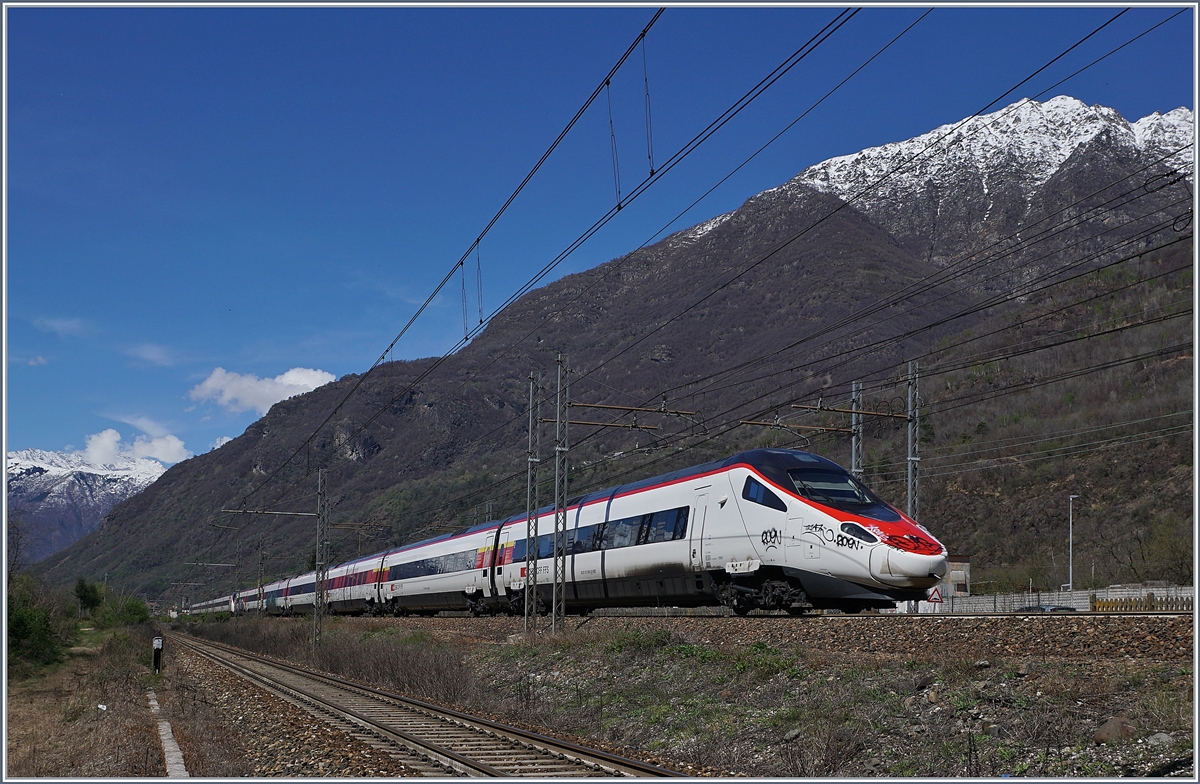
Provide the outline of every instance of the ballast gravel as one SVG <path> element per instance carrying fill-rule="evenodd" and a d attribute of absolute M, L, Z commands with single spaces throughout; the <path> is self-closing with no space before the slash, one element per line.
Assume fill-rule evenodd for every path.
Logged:
<path fill-rule="evenodd" d="M 648 633 L 670 631 L 712 646 L 744 646 L 758 643 L 780 649 L 801 646 L 810 650 L 894 659 L 901 655 L 917 660 L 929 657 L 975 659 L 1045 656 L 1072 659 L 1115 659 L 1180 660 L 1193 658 L 1193 619 L 1187 615 L 1097 615 L 1086 613 L 991 616 L 907 615 L 793 617 L 764 615 L 741 618 L 604 616 L 566 618 L 565 629 L 632 630 Z M 402 618 L 392 622 L 408 629 L 425 631 L 465 641 L 500 642 L 524 631 L 523 618 Z M 549 619 L 539 619 L 539 634 L 549 633 Z"/>
<path fill-rule="evenodd" d="M 312 777 L 399 777 L 420 775 L 384 752 L 322 721 L 300 708 L 203 657 L 180 649 L 174 656 L 174 665 L 180 669 L 179 678 L 195 696 L 223 712 L 236 731 L 225 737 L 227 755 L 241 757 L 242 776 L 305 778 Z M 185 760 L 202 756 L 198 749 L 203 739 L 180 740 Z M 207 772 L 188 769 L 191 775 L 205 776 Z M 198 750 L 188 754 L 194 744 Z"/>
<path fill-rule="evenodd" d="M 1022 704 L 1039 705 L 1041 680 L 1077 671 L 1080 690 L 1093 680 L 1132 677 L 1171 664 L 1187 682 L 1181 688 L 1191 692 L 1190 664 L 1193 653 L 1193 619 L 1189 616 L 1106 616 L 1081 613 L 1076 615 L 791 617 L 778 616 L 738 618 L 598 616 L 566 619 L 567 631 L 670 633 L 679 639 L 722 649 L 742 649 L 754 646 L 815 652 L 827 662 L 874 662 L 883 685 L 901 676 L 891 687 L 899 692 L 900 711 L 887 719 L 886 744 L 863 749 L 856 763 L 837 775 L 897 776 L 896 761 L 901 749 L 976 733 L 1001 739 L 1009 737 L 1030 720 Z M 213 704 L 225 706 L 241 728 L 243 753 L 255 777 L 375 777 L 415 775 L 400 763 L 203 659 L 186 658 L 186 671 Z M 1014 774 L 1068 776 L 1122 775 L 1193 776 L 1190 732 L 1157 732 L 1147 725 L 1137 737 L 1045 747 L 1012 761 Z M 389 619 L 340 619 L 346 630 L 415 632 L 471 645 L 500 646 L 526 639 L 521 618 L 438 617 Z M 975 673 L 969 686 L 947 695 L 942 684 L 917 678 L 922 663 L 956 661 Z M 707 766 L 613 745 L 610 750 L 697 776 L 748 775 L 729 765 Z M 743 759 L 751 772 L 765 763 L 759 756 L 786 753 L 804 739 L 783 726 L 765 748 Z M 1079 710 L 1092 710 L 1097 734 L 1108 713 L 1080 692 Z M 992 665 L 1002 661 L 1013 673 L 1004 679 Z M 548 619 L 539 619 L 539 637 L 548 636 Z M 599 670 L 588 677 L 597 682 L 611 676 Z M 505 723 L 520 724 L 516 717 L 494 716 Z M 974 707 L 957 707 L 950 701 L 965 699 Z M 603 741 L 576 739 L 604 748 Z M 554 729 L 530 726 L 534 730 L 554 734 Z M 547 685 L 561 676 L 547 672 Z M 575 670 L 570 676 L 578 680 L 586 675 Z M 730 705 L 742 697 L 730 694 Z"/>

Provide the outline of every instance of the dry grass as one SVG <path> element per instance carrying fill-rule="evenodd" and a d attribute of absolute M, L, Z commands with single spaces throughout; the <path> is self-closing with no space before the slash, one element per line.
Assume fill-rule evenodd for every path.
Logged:
<path fill-rule="evenodd" d="M 466 645 L 374 622 L 355 622 L 333 621 L 317 665 L 385 688 L 486 713 L 516 723 L 557 729 L 579 738 L 643 751 L 670 767 L 689 763 L 694 771 L 776 777 L 907 776 L 1094 775 L 1111 773 L 1126 750 L 1093 746 L 1091 736 L 1100 723 L 1119 712 L 1132 716 L 1147 733 L 1176 732 L 1170 754 L 1182 754 L 1191 730 L 1191 673 L 1186 666 L 1148 663 L 1011 661 L 995 658 L 981 667 L 975 657 L 933 655 L 893 660 L 850 657 L 807 646 L 715 645 L 676 631 L 602 630 L 590 626 L 550 638 L 527 638 L 509 645 Z M 193 630 L 252 650 L 294 641 L 288 658 L 307 661 L 309 620 L 243 619 Z"/>
<path fill-rule="evenodd" d="M 470 669 L 464 666 L 464 654 L 461 646 L 436 641 L 422 634 L 400 634 L 392 627 L 384 627 L 361 636 L 357 632 L 342 628 L 339 619 L 331 619 L 324 635 L 324 643 L 313 661 L 310 639 L 311 619 L 252 618 L 246 617 L 223 623 L 198 626 L 188 630 L 206 638 L 291 661 L 309 663 L 321 670 L 418 697 L 450 704 L 468 705 L 481 693 L 479 683 Z"/>
<path fill-rule="evenodd" d="M 66 663 L 46 675 L 9 683 L 7 711 L 8 777 L 95 777 L 166 776 L 160 739 L 147 702 L 143 677 L 146 670 L 136 661 L 135 647 L 143 644 L 148 658 L 150 648 L 149 633 L 123 630 L 108 635 L 93 648 L 74 649 Z"/>

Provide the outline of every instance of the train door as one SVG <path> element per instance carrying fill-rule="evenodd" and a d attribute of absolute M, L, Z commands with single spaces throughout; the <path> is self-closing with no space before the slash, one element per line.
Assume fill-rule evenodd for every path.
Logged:
<path fill-rule="evenodd" d="M 491 583 L 490 587 L 493 597 L 498 600 L 503 599 L 506 595 L 506 586 L 513 578 L 512 572 L 516 569 L 511 562 L 513 552 L 511 538 L 511 528 L 502 529 L 498 538 L 493 563 Z"/>
<path fill-rule="evenodd" d="M 494 554 L 494 550 L 490 542 L 482 547 L 478 548 L 474 573 L 467 590 L 468 594 L 477 594 L 477 598 L 488 599 L 492 594 L 491 582 L 492 576 L 492 561 Z"/>
<path fill-rule="evenodd" d="M 388 551 L 381 554 L 380 559 L 373 573 L 373 580 L 374 584 L 371 594 L 372 601 L 369 602 L 373 608 L 383 608 L 385 605 L 384 586 L 387 578 L 387 570 L 385 567 Z"/>
<path fill-rule="evenodd" d="M 690 561 L 692 569 L 696 571 L 702 571 L 704 564 L 704 538 L 708 501 L 708 492 L 710 485 L 697 489 L 693 506 L 690 545 L 691 550 Z"/>
<path fill-rule="evenodd" d="M 804 529 L 804 518 L 797 513 L 789 512 L 783 538 L 785 563 L 796 567 L 803 566 L 804 554 L 808 549 L 810 543 L 803 537 Z"/>

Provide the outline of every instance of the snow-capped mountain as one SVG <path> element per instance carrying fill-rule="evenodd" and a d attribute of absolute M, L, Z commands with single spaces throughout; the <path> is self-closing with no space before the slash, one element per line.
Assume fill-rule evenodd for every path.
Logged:
<path fill-rule="evenodd" d="M 6 453 L 7 501 L 9 510 L 21 509 L 29 532 L 28 560 L 37 560 L 67 546 L 98 527 L 107 513 L 118 503 L 140 492 L 161 476 L 166 470 L 162 464 L 150 459 L 120 458 L 104 465 L 91 465 L 82 454 L 77 454 L 30 449 Z"/>
<path fill-rule="evenodd" d="M 810 167 L 776 190 L 785 195 L 805 186 L 838 196 L 885 227 L 904 244 L 935 263 L 947 261 L 963 239 L 991 241 L 1029 221 L 1048 200 L 1043 192 L 1069 169 L 1093 168 L 1096 181 L 1135 189 L 1175 169 L 1194 183 L 1194 112 L 1182 107 L 1164 114 L 1154 113 L 1131 124 L 1112 108 L 1087 105 L 1073 97 L 1059 96 L 1044 102 L 1022 100 L 993 113 L 942 126 L 917 137 L 834 158 Z M 1128 181 L 1110 178 L 1113 166 L 1120 166 Z"/>
<path fill-rule="evenodd" d="M 1114 140 L 1152 158 L 1164 158 L 1183 147 L 1186 151 L 1170 159 L 1171 166 L 1192 170 L 1193 111 L 1181 107 L 1164 115 L 1156 113 L 1130 124 L 1113 108 L 1087 105 L 1072 97 L 1060 96 L 1044 102 L 1020 101 L 996 112 L 945 125 L 914 138 L 830 159 L 807 169 L 794 179 L 849 200 L 859 197 L 855 204 L 868 212 L 878 203 L 911 195 L 923 188 L 950 186 L 967 173 L 978 178 L 982 190 L 989 193 L 989 180 L 1001 172 L 1031 190 L 1044 185 L 1079 147 L 1105 134 L 1111 134 Z"/>
<path fill-rule="evenodd" d="M 351 376 L 278 404 L 228 445 L 177 465 L 149 488 L 111 509 L 103 528 L 45 562 L 46 578 L 58 584 L 137 563 L 128 589 L 159 596 L 173 583 L 196 542 L 214 542 L 210 527 L 213 511 L 238 505 L 243 494 L 328 416 L 353 383 L 363 382 L 363 391 L 345 399 L 342 423 L 374 423 L 334 464 L 340 514 L 350 518 L 395 503 L 396 519 L 379 548 L 424 537 L 430 521 L 419 499 L 429 492 L 459 497 L 459 477 L 526 460 L 524 441 L 502 433 L 513 412 L 526 406 L 529 369 L 553 367 L 556 353 L 570 353 L 573 366 L 597 368 L 595 403 L 628 403 L 629 394 L 652 400 L 667 385 L 698 379 L 729 378 L 679 402 L 710 415 L 763 417 L 768 372 L 795 373 L 795 392 L 890 372 L 944 337 L 983 323 L 976 286 L 1004 289 L 1041 264 L 1052 271 L 1100 257 L 1126 234 L 1156 242 L 1162 232 L 1178 237 L 1172 226 L 1180 198 L 1191 197 L 1153 157 L 1192 138 L 1192 113 L 1181 109 L 1128 124 L 1114 111 L 1064 98 L 1037 104 L 1025 102 L 967 124 L 861 200 L 845 201 L 940 138 L 946 130 L 817 164 L 778 188 L 750 197 L 743 205 L 618 259 L 531 291 L 499 313 L 479 336 L 447 360 L 446 371 L 428 376 L 422 361 L 385 363 L 363 380 Z M 311 550 L 310 521 L 288 516 L 271 523 L 280 554 L 304 564 Z M 956 259 L 989 250 L 1011 234 L 1022 257 L 986 257 L 947 286 L 918 290 Z M 956 524 L 1004 530 L 1015 508 L 988 504 L 987 517 Z M 607 435 L 595 454 L 636 447 L 638 441 Z M 1124 211 L 1092 212 L 1115 192 L 1129 194 Z M 213 559 L 237 559 L 237 538 L 223 537 Z M 871 311 L 888 293 L 918 291 L 887 310 Z M 314 442 L 313 460 L 329 457 L 338 435 Z M 1055 218 L 1050 243 L 1038 237 L 1045 215 Z M 399 401 L 393 395 L 413 379 L 426 379 Z M 771 357 L 769 366 L 746 364 L 754 357 Z M 463 386 L 465 376 L 482 380 Z"/>

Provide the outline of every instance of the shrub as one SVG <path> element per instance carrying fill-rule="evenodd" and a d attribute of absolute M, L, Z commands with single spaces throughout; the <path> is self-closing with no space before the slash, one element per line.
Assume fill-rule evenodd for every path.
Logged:
<path fill-rule="evenodd" d="M 92 613 L 93 620 L 98 628 L 108 628 L 127 625 L 135 625 L 147 622 L 150 617 L 148 605 L 138 597 L 115 595 Z"/>
<path fill-rule="evenodd" d="M 30 575 L 20 574 L 13 577 L 7 601 L 7 622 L 8 666 L 11 672 L 18 673 L 34 667 L 59 662 L 75 631 L 74 609 L 66 597 L 48 589 Z"/>

